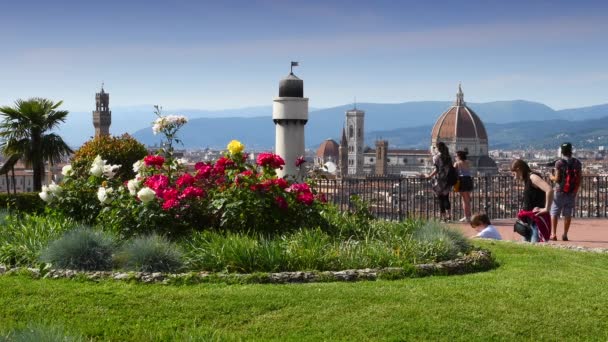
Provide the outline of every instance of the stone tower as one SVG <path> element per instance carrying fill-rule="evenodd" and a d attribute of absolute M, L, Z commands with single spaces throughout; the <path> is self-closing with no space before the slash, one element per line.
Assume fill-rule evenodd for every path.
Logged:
<path fill-rule="evenodd" d="M 348 172 L 348 142 L 346 138 L 346 135 L 344 127 L 342 133 L 342 134 L 339 146 L 339 163 L 338 161 L 339 169 L 339 173 L 338 173 L 340 177 L 346 177 Z"/>
<path fill-rule="evenodd" d="M 387 171 L 388 162 L 387 158 L 388 154 L 388 141 L 384 140 L 379 140 L 375 142 L 376 148 L 376 152 L 375 175 L 387 175 Z"/>
<path fill-rule="evenodd" d="M 364 141 L 364 116 L 365 112 L 354 107 L 353 109 L 346 112 L 346 121 L 345 128 L 347 136 L 348 154 L 348 175 L 353 176 L 358 176 L 363 174 L 363 163 Z"/>
<path fill-rule="evenodd" d="M 275 125 L 275 153 L 281 156 L 285 160 L 285 165 L 282 170 L 277 170 L 278 177 L 289 177 L 300 179 L 303 177 L 303 168 L 299 168 L 295 166 L 296 159 L 301 156 L 304 156 L 305 148 L 304 127 L 308 120 L 308 98 L 303 97 L 303 81 L 297 77 L 292 72 L 280 81 L 279 90 L 279 96 L 274 98 L 273 103 L 273 121 Z M 297 65 L 297 62 L 292 62 L 292 67 Z"/>
<path fill-rule="evenodd" d="M 93 122 L 95 129 L 95 136 L 104 136 L 110 135 L 109 128 L 111 124 L 111 112 L 109 109 L 109 93 L 104 92 L 103 83 L 102 85 L 100 93 L 96 93 L 96 109 L 93 113 Z"/>

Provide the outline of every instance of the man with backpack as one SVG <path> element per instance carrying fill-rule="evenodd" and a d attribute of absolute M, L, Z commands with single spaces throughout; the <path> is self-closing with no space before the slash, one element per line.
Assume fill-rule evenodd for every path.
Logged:
<path fill-rule="evenodd" d="M 564 232 L 562 236 L 562 241 L 568 241 L 568 233 L 572 217 L 574 214 L 576 195 L 580 186 L 582 170 L 582 163 L 577 159 L 572 157 L 572 145 L 569 143 L 563 143 L 561 146 L 561 152 L 562 158 L 555 163 L 555 168 L 553 173 L 550 177 L 554 184 L 554 192 L 555 194 L 551 208 L 552 234 L 550 240 L 557 240 L 557 226 L 560 213 L 564 218 Z"/>

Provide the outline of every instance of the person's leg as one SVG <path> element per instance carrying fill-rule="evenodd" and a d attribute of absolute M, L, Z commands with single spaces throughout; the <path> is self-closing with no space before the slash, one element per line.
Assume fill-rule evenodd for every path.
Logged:
<path fill-rule="evenodd" d="M 564 233 L 562 237 L 562 238 L 564 241 L 568 241 L 568 233 L 571 222 L 571 217 L 569 216 L 565 217 L 564 218 Z"/>
<path fill-rule="evenodd" d="M 441 194 L 437 194 L 437 201 L 439 206 L 440 216 L 440 220 L 445 220 L 445 211 L 443 199 Z"/>
<path fill-rule="evenodd" d="M 559 192 L 555 192 L 553 200 L 550 211 L 551 219 L 551 235 L 550 240 L 557 241 L 557 229 L 558 221 L 563 209 L 563 193 Z"/>
<path fill-rule="evenodd" d="M 566 198 L 565 198 L 563 211 L 564 221 L 564 232 L 562 236 L 562 240 L 567 241 L 568 241 L 568 234 L 571 222 L 572 216 L 574 215 L 575 203 L 575 195 L 573 194 L 567 194 Z"/>
<path fill-rule="evenodd" d="M 451 205 L 449 195 L 449 193 L 445 195 L 445 201 L 446 213 L 446 217 L 448 221 L 451 221 Z"/>
<path fill-rule="evenodd" d="M 557 227 L 559 216 L 551 216 L 551 228 L 552 232 L 551 235 L 550 240 L 557 240 Z"/>
<path fill-rule="evenodd" d="M 441 194 L 439 195 L 438 195 L 441 217 L 444 220 L 448 220 L 450 219 L 449 214 L 450 205 L 449 200 L 449 195 Z"/>
<path fill-rule="evenodd" d="M 469 222 L 471 218 L 471 193 L 469 192 L 465 192 L 463 193 L 462 194 L 462 198 L 465 216 L 467 222 Z"/>

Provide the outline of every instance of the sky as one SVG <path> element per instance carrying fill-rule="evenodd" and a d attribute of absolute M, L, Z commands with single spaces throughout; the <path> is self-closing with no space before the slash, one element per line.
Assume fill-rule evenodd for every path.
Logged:
<path fill-rule="evenodd" d="M 94 110 L 94 97 L 103 82 L 110 95 L 110 108 L 158 104 L 169 109 L 222 109 L 270 105 L 277 94 L 279 80 L 289 73 L 290 60 L 301 62 L 294 72 L 304 80 L 305 94 L 313 108 L 322 108 L 357 102 L 395 103 L 408 101 L 453 100 L 460 81 L 468 102 L 484 102 L 521 99 L 541 102 L 557 110 L 608 103 L 608 1 L 497 1 L 493 0 L 379 1 L 304 1 L 300 0 L 200 1 L 129 1 L 125 0 L 75 1 L 21 1 L 0 0 L 0 105 L 10 105 L 18 98 L 41 97 L 64 101 L 64 108 L 73 111 Z"/>

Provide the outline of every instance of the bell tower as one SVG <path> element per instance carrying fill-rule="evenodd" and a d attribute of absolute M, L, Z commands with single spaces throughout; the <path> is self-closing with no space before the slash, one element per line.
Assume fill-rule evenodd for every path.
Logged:
<path fill-rule="evenodd" d="M 96 109 L 93 113 L 93 122 L 95 129 L 95 136 L 110 135 L 109 128 L 111 124 L 111 112 L 109 109 L 109 93 L 104 92 L 103 83 L 100 92 L 96 94 Z"/>

